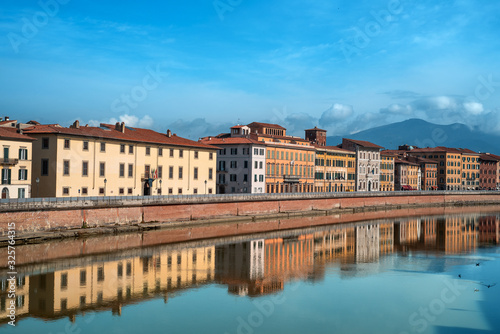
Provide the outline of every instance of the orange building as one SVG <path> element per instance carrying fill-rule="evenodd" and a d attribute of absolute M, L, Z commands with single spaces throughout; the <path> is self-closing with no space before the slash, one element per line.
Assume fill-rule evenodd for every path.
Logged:
<path fill-rule="evenodd" d="M 391 153 L 385 152 L 387 151 L 382 151 L 380 155 L 381 159 L 380 164 L 380 191 L 394 191 L 394 178 L 395 168 L 394 164 L 396 156 Z"/>
<path fill-rule="evenodd" d="M 266 193 L 273 193 L 302 192 L 313 192 L 314 186 L 315 148 L 308 140 L 298 137 L 286 135 L 286 129 L 279 125 L 273 124 L 253 122 L 247 125 L 250 129 L 250 138 L 263 143 L 266 147 Z"/>
<path fill-rule="evenodd" d="M 490 190 L 500 188 L 500 156 L 488 153 L 480 155 L 480 181 L 479 185 L 480 189 Z"/>
<path fill-rule="evenodd" d="M 315 181 L 314 192 L 331 192 L 354 191 L 355 185 L 355 154 L 354 152 L 342 149 L 335 146 L 316 146 L 315 171 Z"/>

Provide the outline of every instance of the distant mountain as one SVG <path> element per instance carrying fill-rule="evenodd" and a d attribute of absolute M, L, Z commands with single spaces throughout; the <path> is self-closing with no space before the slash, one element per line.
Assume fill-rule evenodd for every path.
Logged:
<path fill-rule="evenodd" d="M 336 136 L 331 136 L 327 137 L 327 145 L 336 145 L 342 142 L 342 137 L 353 139 L 370 141 L 387 149 L 397 149 L 399 145 L 406 144 L 421 147 L 429 147 L 442 146 L 460 148 L 467 148 L 477 152 L 487 152 L 500 154 L 500 136 L 488 134 L 476 130 L 472 130 L 464 124 L 457 123 L 448 125 L 441 125 L 435 124 L 419 119 L 410 119 L 405 121 L 386 125 L 362 131 L 352 135 Z"/>

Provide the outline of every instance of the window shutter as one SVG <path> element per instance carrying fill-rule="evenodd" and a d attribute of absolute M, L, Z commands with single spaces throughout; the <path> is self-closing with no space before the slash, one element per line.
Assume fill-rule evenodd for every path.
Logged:
<path fill-rule="evenodd" d="M 11 184 L 11 169 L 8 169 L 8 183 L 6 184 Z"/>

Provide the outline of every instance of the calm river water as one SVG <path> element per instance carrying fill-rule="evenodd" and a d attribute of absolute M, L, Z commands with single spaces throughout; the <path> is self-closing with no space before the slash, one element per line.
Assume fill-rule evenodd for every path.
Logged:
<path fill-rule="evenodd" d="M 131 249 L 110 253 L 104 251 L 89 255 L 40 261 L 36 255 L 53 250 L 63 256 L 65 242 L 26 246 L 25 251 L 34 253 L 19 266 L 16 281 L 16 327 L 9 325 L 8 270 L 1 271 L 1 288 L 0 333 L 9 333 L 262 333 L 500 333 L 500 269 L 499 226 L 500 214 L 491 213 L 382 220 L 334 225 L 271 233 Z M 105 245 L 111 239 L 103 237 L 92 239 Z"/>

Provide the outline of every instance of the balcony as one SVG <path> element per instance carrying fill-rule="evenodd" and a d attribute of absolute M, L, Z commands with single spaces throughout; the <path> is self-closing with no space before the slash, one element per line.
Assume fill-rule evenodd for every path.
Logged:
<path fill-rule="evenodd" d="M 4 165 L 2 166 L 8 165 L 13 166 L 17 164 L 19 160 L 18 159 L 2 158 L 4 159 L 0 159 L 0 165 Z"/>
<path fill-rule="evenodd" d="M 287 175 L 283 176 L 283 182 L 295 183 L 299 183 L 300 177 L 301 176 L 291 175 Z"/>

